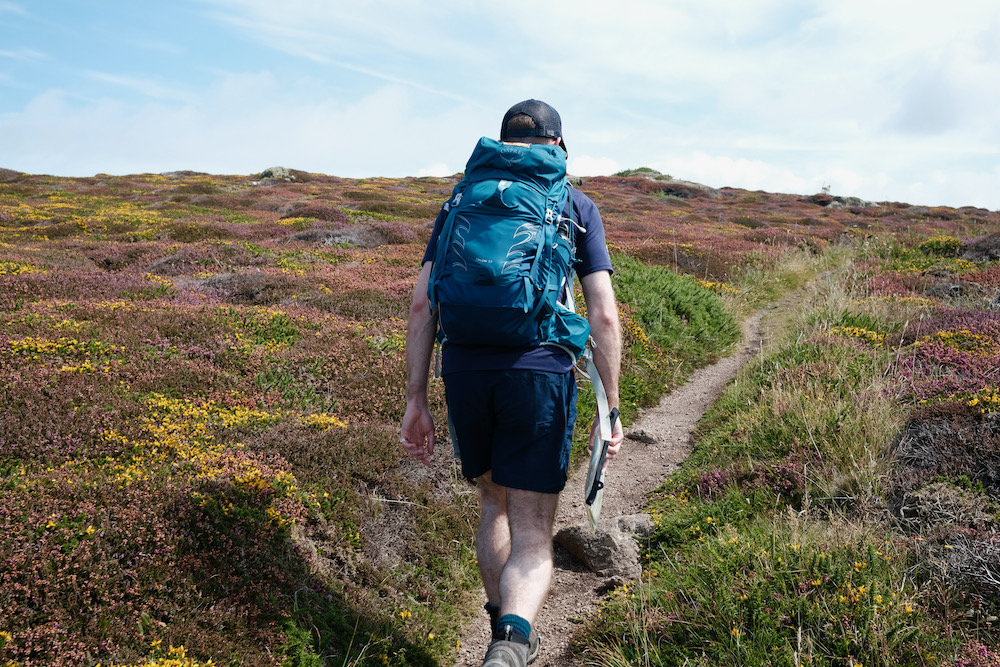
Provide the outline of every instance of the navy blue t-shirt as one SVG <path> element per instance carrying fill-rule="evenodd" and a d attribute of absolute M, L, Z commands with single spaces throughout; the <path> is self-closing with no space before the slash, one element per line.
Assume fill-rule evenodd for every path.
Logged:
<path fill-rule="evenodd" d="M 567 372 L 572 366 L 572 360 L 566 352 L 554 346 L 546 346 L 523 348 L 457 345 L 446 341 L 442 349 L 442 375 L 465 371 L 522 369 L 558 372 Z M 577 245 L 576 254 L 579 262 L 575 268 L 576 274 L 581 277 L 600 271 L 613 271 L 607 247 L 603 223 L 596 205 L 580 190 L 571 187 L 572 203 L 572 216 L 569 201 L 563 212 L 563 217 L 571 217 L 584 231 L 577 229 L 576 238 Z M 422 263 L 434 260 L 438 236 L 447 214 L 443 206 L 437 218 Z"/>

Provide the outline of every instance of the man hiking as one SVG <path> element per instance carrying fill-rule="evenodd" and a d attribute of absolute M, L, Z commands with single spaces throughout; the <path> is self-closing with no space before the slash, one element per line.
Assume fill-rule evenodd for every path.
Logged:
<path fill-rule="evenodd" d="M 611 407 L 617 406 L 621 337 L 618 313 L 610 278 L 612 270 L 602 220 L 594 203 L 579 190 L 566 186 L 565 146 L 559 113 L 546 103 L 531 99 L 513 106 L 504 117 L 499 141 L 482 139 L 452 197 L 442 208 L 429 241 L 409 311 L 406 351 L 407 369 L 406 406 L 400 438 L 408 453 L 427 465 L 435 447 L 435 427 L 428 407 L 427 384 L 435 338 L 442 340 L 441 361 L 451 431 L 464 474 L 479 490 L 480 518 L 476 536 L 477 558 L 487 599 L 493 638 L 482 665 L 490 667 L 523 667 L 538 656 L 538 633 L 531 627 L 547 596 L 553 570 L 552 536 L 558 498 L 566 482 L 576 411 L 576 388 L 573 364 L 590 336 L 593 357 Z M 565 294 L 572 294 L 573 271 L 579 276 L 586 307 L 586 320 L 572 312 Z M 623 442 L 622 426 L 616 423 L 607 455 L 611 460 Z M 520 301 L 511 309 L 502 300 L 516 297 Z M 590 440 L 595 442 L 597 423 L 595 419 Z"/>

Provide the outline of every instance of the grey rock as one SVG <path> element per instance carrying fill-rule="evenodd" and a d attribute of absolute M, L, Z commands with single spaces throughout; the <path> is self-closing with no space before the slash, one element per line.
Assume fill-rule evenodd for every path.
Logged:
<path fill-rule="evenodd" d="M 828 207 L 833 209 L 848 208 L 865 208 L 880 207 L 877 203 L 869 201 L 856 197 L 850 197 L 834 196 L 833 201 L 829 203 Z"/>
<path fill-rule="evenodd" d="M 720 193 L 718 189 L 696 182 L 678 179 L 649 168 L 620 171 L 616 176 L 629 177 L 640 177 L 663 184 L 660 191 L 662 195 L 686 199 L 698 196 L 707 196 L 714 199 L 719 197 Z"/>
<path fill-rule="evenodd" d="M 945 299 L 958 297 L 963 295 L 964 290 L 962 284 L 958 283 L 944 282 L 932 286 L 926 291 L 927 295 L 936 298 Z"/>
<path fill-rule="evenodd" d="M 962 258 L 971 261 L 993 261 L 1000 260 L 1000 234 L 994 234 L 983 238 L 967 246 L 962 253 Z"/>
<path fill-rule="evenodd" d="M 635 430 L 630 430 L 625 436 L 627 439 L 645 444 L 654 444 L 657 440 L 646 431 L 642 429 L 637 429 Z"/>
<path fill-rule="evenodd" d="M 686 199 L 697 196 L 701 194 L 713 199 L 717 198 L 721 195 L 718 189 L 696 182 L 670 178 L 668 177 L 669 180 L 664 181 L 661 190 L 662 195 L 678 197 L 682 199 Z"/>
<path fill-rule="evenodd" d="M 287 180 L 294 180 L 290 170 L 285 167 L 277 166 L 266 169 L 260 174 L 259 178 L 264 179 Z"/>
<path fill-rule="evenodd" d="M 639 558 L 639 547 L 636 537 L 647 537 L 652 534 L 653 526 L 651 518 L 644 514 L 638 514 L 619 517 L 599 524 L 595 532 L 586 523 L 559 530 L 554 540 L 584 564 L 587 568 L 603 577 L 630 580 L 638 579 L 642 570 Z"/>

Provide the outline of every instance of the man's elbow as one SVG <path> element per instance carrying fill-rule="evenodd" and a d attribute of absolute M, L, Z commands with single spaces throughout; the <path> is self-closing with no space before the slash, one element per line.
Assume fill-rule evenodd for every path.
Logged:
<path fill-rule="evenodd" d="M 613 300 L 607 303 L 588 311 L 588 317 L 592 329 L 607 331 L 616 331 L 620 329 L 620 322 L 618 310 Z"/>
<path fill-rule="evenodd" d="M 430 315 L 431 311 L 429 299 L 426 294 L 415 294 L 412 299 L 410 305 L 409 314 L 411 321 L 416 318 L 426 317 Z"/>
<path fill-rule="evenodd" d="M 431 314 L 430 301 L 428 291 L 428 287 L 432 265 L 430 261 L 423 265 L 411 298 L 409 311 L 409 315 L 411 322 L 415 318 L 425 317 Z"/>

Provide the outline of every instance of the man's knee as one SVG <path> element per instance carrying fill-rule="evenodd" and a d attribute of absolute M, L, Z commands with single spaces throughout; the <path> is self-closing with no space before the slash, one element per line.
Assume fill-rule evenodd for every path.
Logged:
<path fill-rule="evenodd" d="M 507 513 L 508 496 L 508 488 L 499 485 L 492 481 L 491 473 L 488 471 L 474 481 L 479 492 L 481 507 L 482 512 L 496 515 Z"/>
<path fill-rule="evenodd" d="M 513 489 L 508 489 L 507 496 L 507 510 L 508 520 L 513 538 L 520 538 L 530 541 L 550 541 L 552 533 L 558 500 L 558 494 L 553 494 Z"/>

